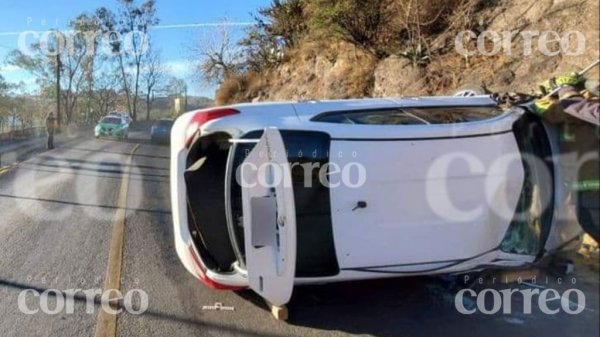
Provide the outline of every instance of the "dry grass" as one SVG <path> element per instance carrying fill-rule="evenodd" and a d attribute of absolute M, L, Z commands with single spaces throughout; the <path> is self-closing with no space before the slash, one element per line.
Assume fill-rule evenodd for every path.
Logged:
<path fill-rule="evenodd" d="M 528 92 L 537 82 L 563 72 L 570 72 L 598 58 L 598 2 L 583 2 L 579 0 L 567 0 L 552 2 L 533 0 L 424 0 L 394 0 L 394 20 L 388 23 L 388 29 L 397 30 L 398 42 L 389 44 L 388 49 L 391 54 L 398 55 L 409 44 L 421 41 L 427 45 L 430 62 L 421 68 L 423 75 L 416 83 L 420 94 L 434 95 L 451 93 L 463 85 L 480 85 L 493 90 L 514 90 Z M 373 94 L 376 82 L 378 88 L 388 83 L 375 76 L 375 70 L 386 76 L 402 76 L 402 70 L 396 71 L 386 65 L 380 57 L 362 48 L 329 36 L 321 31 L 307 34 L 294 48 L 286 50 L 281 65 L 258 74 L 254 73 L 226 79 L 217 92 L 217 103 L 221 104 L 253 100 L 258 97 L 262 100 L 363 97 Z M 550 57 L 537 53 L 528 57 L 522 55 L 521 39 L 515 39 L 513 57 L 502 53 L 495 56 L 476 55 L 465 59 L 455 49 L 454 40 L 458 32 L 469 29 L 479 32 L 483 30 L 509 31 L 524 28 L 531 30 L 555 30 L 560 32 L 576 29 L 584 32 L 589 43 L 584 54 L 578 57 L 568 57 L 561 55 Z M 476 50 L 476 40 L 467 41 L 467 49 Z M 488 50 L 491 50 L 491 41 L 487 41 Z M 599 75 L 596 69 L 590 76 Z"/>
<path fill-rule="evenodd" d="M 236 76 L 228 76 L 221 84 L 217 90 L 215 96 L 215 105 L 225 105 L 233 103 L 237 101 L 236 99 L 244 90 L 244 83 L 243 78 Z"/>

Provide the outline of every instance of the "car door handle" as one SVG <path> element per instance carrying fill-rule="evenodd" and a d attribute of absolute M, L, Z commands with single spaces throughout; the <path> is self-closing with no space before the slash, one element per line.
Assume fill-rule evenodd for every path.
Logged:
<path fill-rule="evenodd" d="M 368 205 L 367 202 L 363 201 L 358 201 L 356 205 L 352 210 L 353 211 L 355 211 L 359 209 L 366 209 Z"/>

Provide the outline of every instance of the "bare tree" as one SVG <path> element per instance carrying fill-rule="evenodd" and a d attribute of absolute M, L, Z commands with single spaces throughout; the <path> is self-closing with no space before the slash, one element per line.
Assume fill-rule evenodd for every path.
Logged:
<path fill-rule="evenodd" d="M 147 54 L 147 58 L 142 72 L 142 85 L 144 86 L 143 90 L 145 94 L 146 112 L 146 120 L 150 120 L 150 114 L 156 95 L 166 78 L 166 70 L 161 61 L 160 55 L 158 51 L 152 51 Z"/>
<path fill-rule="evenodd" d="M 106 33 L 113 33 L 113 38 L 111 42 L 112 52 L 117 57 L 124 92 L 127 102 L 129 112 L 133 119 L 137 119 L 138 106 L 141 82 L 141 74 L 146 53 L 150 45 L 149 34 L 150 28 L 160 22 L 156 17 L 155 0 L 148 0 L 137 6 L 134 0 L 119 0 L 120 6 L 118 16 L 105 7 L 101 8 L 96 11 L 96 15 L 100 21 L 102 30 Z M 114 32 L 119 32 L 122 36 L 131 35 L 130 44 L 126 46 L 120 38 L 119 40 Z"/>
<path fill-rule="evenodd" d="M 218 27 L 216 32 L 213 31 L 207 32 L 199 38 L 195 45 L 191 46 L 190 50 L 191 54 L 191 61 L 196 64 L 197 71 L 200 75 L 199 81 L 210 84 L 218 84 L 228 77 L 237 74 L 241 66 L 242 50 L 238 44 L 232 40 L 230 30 L 225 20 L 224 24 Z"/>
<path fill-rule="evenodd" d="M 98 118 L 107 114 L 114 109 L 119 98 L 119 94 L 115 88 L 119 88 L 120 76 L 118 73 L 104 72 L 100 71 L 95 75 L 93 102 L 93 116 L 89 116 L 92 118 Z"/>
<path fill-rule="evenodd" d="M 4 127 L 4 121 L 7 114 L 7 103 L 8 97 L 9 85 L 4 79 L 0 73 L 0 135 L 3 131 Z"/>

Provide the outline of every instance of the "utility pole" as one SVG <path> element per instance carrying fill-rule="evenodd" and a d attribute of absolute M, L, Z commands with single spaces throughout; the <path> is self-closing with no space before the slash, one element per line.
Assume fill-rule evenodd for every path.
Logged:
<path fill-rule="evenodd" d="M 60 48 L 61 40 L 57 39 L 56 44 L 56 118 L 59 132 L 61 127 L 62 122 L 61 121 L 61 109 L 60 98 L 61 92 L 60 83 L 61 71 Z"/>
<path fill-rule="evenodd" d="M 184 112 L 187 112 L 188 110 L 188 90 L 187 83 L 184 82 Z"/>

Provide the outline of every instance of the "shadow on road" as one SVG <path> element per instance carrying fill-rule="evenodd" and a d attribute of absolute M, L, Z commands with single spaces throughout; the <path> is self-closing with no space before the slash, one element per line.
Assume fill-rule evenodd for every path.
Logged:
<path fill-rule="evenodd" d="M 323 330 L 340 331 L 353 334 L 367 334 L 377 336 L 424 336 L 423 331 L 428 331 L 427 335 L 433 336 L 431 328 L 425 330 L 419 323 L 427 317 L 434 317 L 449 316 L 450 309 L 447 303 L 443 303 L 426 289 L 426 285 L 431 282 L 431 278 L 412 278 L 406 278 L 342 283 L 312 286 L 295 287 L 292 300 L 288 305 L 290 319 L 288 323 L 297 326 Z M 263 310 L 269 310 L 261 297 L 251 291 L 238 292 L 238 295 Z"/>
<path fill-rule="evenodd" d="M 285 335 L 259 333 L 254 331 L 206 322 L 194 318 L 184 317 L 158 311 L 149 310 L 145 311 L 142 315 L 130 315 L 133 317 L 150 317 L 158 319 L 181 323 L 185 325 L 195 326 L 195 327 L 204 329 L 217 329 L 220 331 L 228 332 L 234 335 L 251 335 L 271 337 L 284 337 Z M 39 293 L 43 293 L 50 289 L 22 283 L 0 279 L 0 289 L 2 287 L 18 291 L 33 290 Z M 89 300 L 83 293 L 76 293 L 72 298 L 76 303 L 87 304 Z M 101 296 L 96 296 L 91 300 L 94 304 L 96 313 L 103 309 L 101 307 L 102 305 Z M 52 291 L 47 293 L 49 297 L 58 297 L 56 291 Z M 68 299 L 63 296 L 64 301 Z M 135 310 L 139 310 L 139 308 L 134 308 Z M 128 314 L 124 312 L 123 314 Z"/>
<path fill-rule="evenodd" d="M 548 315 L 541 312 L 535 301 L 533 305 L 533 313 L 524 314 L 522 310 L 524 304 L 522 299 L 515 295 L 512 304 L 512 314 L 497 313 L 492 315 L 477 313 L 470 315 L 460 314 L 455 306 L 455 295 L 462 287 L 460 281 L 456 283 L 434 277 L 410 277 L 394 279 L 352 282 L 311 286 L 295 287 L 292 301 L 288 304 L 290 319 L 288 323 L 297 326 L 330 331 L 340 331 L 351 334 L 364 334 L 383 337 L 410 336 L 511 336 L 527 334 L 539 336 L 563 336 L 568 335 L 597 336 L 598 327 L 593 324 L 597 322 L 598 294 L 598 279 L 596 273 L 591 284 L 577 286 L 589 297 L 585 312 L 579 315 L 571 315 L 561 312 L 556 315 Z M 263 310 L 268 310 L 263 300 L 253 292 L 248 291 L 237 294 Z M 489 282 L 476 288 L 480 291 L 487 288 L 502 289 L 530 289 L 524 284 L 496 284 L 491 286 Z M 543 287 L 560 289 L 560 285 L 551 284 Z M 486 297 L 486 308 L 492 307 L 492 303 Z M 472 300 L 467 306 L 475 305 Z"/>
<path fill-rule="evenodd" d="M 64 169 L 76 171 L 83 171 L 99 173 L 112 174 L 118 175 L 129 174 L 132 178 L 139 177 L 168 178 L 168 179 L 170 175 L 160 174 L 153 174 L 137 172 L 133 171 L 130 168 L 128 171 L 120 169 L 113 169 L 91 168 L 85 168 L 77 164 L 65 165 L 44 163 L 34 162 L 28 162 L 27 165 L 35 166 L 58 169 Z M 80 162 L 85 165 L 88 162 L 84 161 Z M 131 168 L 136 168 L 136 165 L 132 165 Z M 60 160 L 63 161 L 69 161 L 67 160 Z"/>
<path fill-rule="evenodd" d="M 70 147 L 68 148 L 64 148 L 65 150 L 80 151 L 80 152 L 105 153 L 123 155 L 125 155 L 128 153 L 124 152 L 120 152 L 101 150 L 84 148 L 74 147 Z M 168 156 L 148 155 L 144 154 L 139 154 L 135 153 L 134 152 L 133 157 L 140 157 L 158 159 L 165 159 L 169 160 L 171 158 Z"/>
<path fill-rule="evenodd" d="M 62 173 L 67 174 L 86 177 L 94 178 L 111 179 L 120 180 L 123 178 L 118 175 L 107 175 L 93 174 L 78 172 L 63 172 L 56 170 L 50 169 L 46 169 L 38 167 L 34 164 L 26 163 L 22 163 L 19 168 L 21 170 L 29 170 L 39 172 L 58 174 Z M 130 181 L 135 181 L 148 182 L 160 184 L 168 184 L 170 183 L 168 179 L 152 179 L 141 177 L 130 177 Z M 31 167 L 28 166 L 31 165 Z"/>
<path fill-rule="evenodd" d="M 84 164 L 93 165 L 113 167 L 133 167 L 143 169 L 148 169 L 165 171 L 169 171 L 169 168 L 159 167 L 158 166 L 142 165 L 134 164 L 136 165 L 131 165 L 115 162 L 109 162 L 88 160 L 68 159 L 51 156 L 43 155 L 37 156 L 40 160 L 51 161 L 60 161 L 70 163 Z"/>
<path fill-rule="evenodd" d="M 98 208 L 115 210 L 122 209 L 129 211 L 144 213 L 166 215 L 171 215 L 171 211 L 161 210 L 146 209 L 134 208 L 123 208 L 115 206 L 94 204 L 82 203 L 67 201 L 60 200 L 39 198 L 20 196 L 10 195 L 4 194 L 0 194 L 0 198 L 5 198 L 23 200 L 43 202 L 82 207 L 91 207 Z"/>

